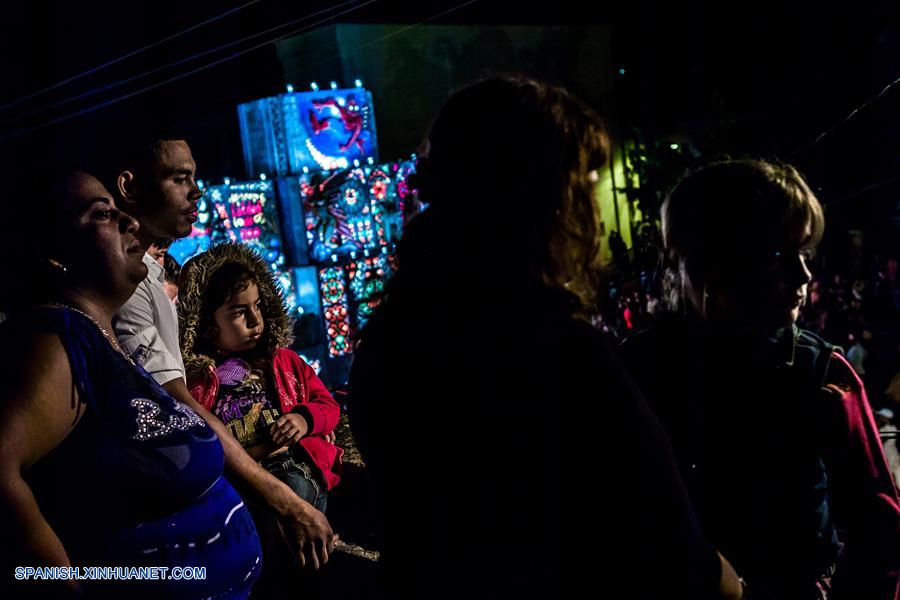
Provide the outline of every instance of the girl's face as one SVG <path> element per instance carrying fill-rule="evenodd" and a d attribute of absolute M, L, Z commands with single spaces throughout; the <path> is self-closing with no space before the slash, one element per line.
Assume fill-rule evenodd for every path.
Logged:
<path fill-rule="evenodd" d="M 250 283 L 243 291 L 233 294 L 226 303 L 219 307 L 214 314 L 215 326 L 213 341 L 217 349 L 221 351 L 235 353 L 253 350 L 261 339 L 265 328 L 263 316 L 260 310 L 260 303 L 258 286 L 254 283 Z"/>

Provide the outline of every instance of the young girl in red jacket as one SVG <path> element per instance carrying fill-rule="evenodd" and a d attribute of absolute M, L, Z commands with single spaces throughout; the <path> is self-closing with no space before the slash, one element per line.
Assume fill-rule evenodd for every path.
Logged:
<path fill-rule="evenodd" d="M 339 407 L 313 369 L 288 347 L 292 340 L 293 321 L 288 315 L 274 277 L 264 261 L 255 251 L 242 244 L 230 243 L 216 246 L 187 264 L 181 281 L 179 301 L 180 340 L 187 373 L 188 387 L 194 397 L 224 423 L 249 454 L 306 500 L 324 513 L 328 491 L 338 484 L 341 449 L 333 444 L 333 431 L 339 419 Z"/>

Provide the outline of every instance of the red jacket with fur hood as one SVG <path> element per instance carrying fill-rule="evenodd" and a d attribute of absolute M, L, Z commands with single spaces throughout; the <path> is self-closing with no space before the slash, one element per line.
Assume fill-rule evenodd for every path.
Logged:
<path fill-rule="evenodd" d="M 187 373 L 188 388 L 193 397 L 205 408 L 211 412 L 219 391 L 219 382 L 215 372 L 216 365 L 214 359 L 202 350 L 199 328 L 203 294 L 213 273 L 226 263 L 237 262 L 246 266 L 253 272 L 258 283 L 261 309 L 265 320 L 266 333 L 264 337 L 269 355 L 273 357 L 271 373 L 282 413 L 299 412 L 310 424 L 309 432 L 299 442 L 321 472 L 329 491 L 339 482 L 340 463 L 343 450 L 326 440 L 325 436 L 333 431 L 339 419 L 340 408 L 312 368 L 288 347 L 292 341 L 293 321 L 285 310 L 282 296 L 268 267 L 256 252 L 243 244 L 227 243 L 215 246 L 205 253 L 196 257 L 184 266 L 180 283 L 178 307 L 181 349 Z"/>

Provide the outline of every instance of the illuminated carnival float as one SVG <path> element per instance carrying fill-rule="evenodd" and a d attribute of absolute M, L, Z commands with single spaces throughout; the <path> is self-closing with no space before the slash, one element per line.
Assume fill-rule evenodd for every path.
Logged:
<path fill-rule="evenodd" d="M 353 88 L 340 88 L 334 83 L 326 90 L 312 84 L 312 91 L 295 92 L 290 85 L 284 94 L 238 105 L 238 111 L 246 168 L 252 180 L 236 182 L 226 178 L 222 184 L 204 186 L 204 195 L 199 205 L 199 218 L 189 237 L 176 242 L 169 251 L 180 263 L 222 241 L 238 241 L 256 248 L 276 274 L 299 324 L 295 349 L 322 371 L 322 376 L 334 386 L 345 382 L 352 350 L 351 337 L 371 315 L 394 267 L 394 252 L 412 196 L 406 180 L 414 170 L 414 160 L 379 163 L 372 95 L 357 80 Z"/>

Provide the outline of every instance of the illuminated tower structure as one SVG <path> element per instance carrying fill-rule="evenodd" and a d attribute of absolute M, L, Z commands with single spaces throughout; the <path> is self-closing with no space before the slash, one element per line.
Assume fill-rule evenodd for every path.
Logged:
<path fill-rule="evenodd" d="M 371 95 L 358 80 L 353 88 L 339 89 L 334 82 L 326 91 L 313 84 L 313 91 L 297 93 L 289 85 L 286 93 L 237 106 L 248 180 L 203 185 L 204 195 L 198 206 L 199 218 L 189 237 L 175 242 L 169 251 L 181 264 L 219 242 L 230 241 L 248 244 L 260 253 L 278 278 L 288 304 L 299 324 L 295 346 L 310 362 L 324 367 L 323 378 L 332 385 L 345 383 L 352 352 L 351 337 L 371 315 L 394 268 L 394 251 L 402 229 L 403 216 L 412 197 L 406 180 L 414 169 L 414 159 L 382 164 L 377 163 L 377 140 Z"/>
<path fill-rule="evenodd" d="M 414 159 L 380 164 L 372 96 L 358 79 L 352 88 L 339 88 L 335 82 L 323 90 L 313 82 L 310 91 L 296 93 L 291 85 L 284 94 L 241 104 L 238 108 L 246 169 L 252 175 L 266 174 L 276 180 L 284 255 L 292 270 L 292 298 L 308 331 L 302 331 L 301 351 L 320 360 L 332 385 L 345 381 L 352 352 L 351 337 L 369 318 L 392 271 L 395 247 L 401 233 L 405 202 L 412 200 L 406 178 L 414 171 Z M 324 338 L 319 345 L 308 330 L 317 321 Z"/>

